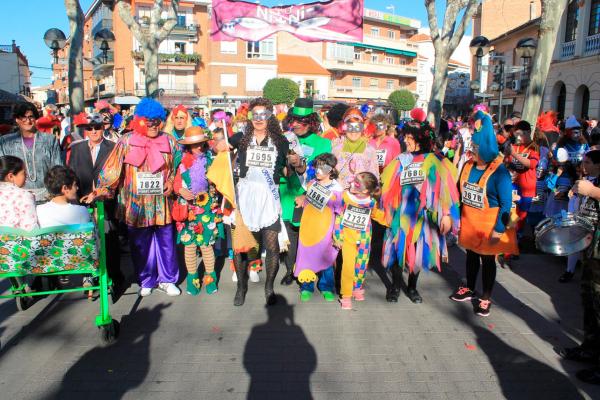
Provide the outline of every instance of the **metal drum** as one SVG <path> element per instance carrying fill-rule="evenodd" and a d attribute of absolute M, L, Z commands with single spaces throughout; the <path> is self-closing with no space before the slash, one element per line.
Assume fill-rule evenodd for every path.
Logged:
<path fill-rule="evenodd" d="M 592 243 L 595 227 L 592 221 L 585 217 L 577 213 L 568 213 L 564 212 L 542 220 L 536 227 L 534 232 L 536 247 L 543 252 L 559 256 L 571 255 L 584 250 Z"/>

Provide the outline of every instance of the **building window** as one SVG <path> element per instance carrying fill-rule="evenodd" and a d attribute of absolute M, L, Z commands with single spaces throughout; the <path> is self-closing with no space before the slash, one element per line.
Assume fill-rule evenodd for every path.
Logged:
<path fill-rule="evenodd" d="M 343 61 L 352 61 L 355 57 L 354 46 L 343 45 L 335 43 L 327 43 L 327 55 L 329 59 Z"/>
<path fill-rule="evenodd" d="M 181 15 L 178 15 L 177 17 L 177 21 L 176 26 L 181 27 L 185 27 L 186 25 L 186 18 L 185 14 Z"/>
<path fill-rule="evenodd" d="M 571 42 L 576 40 L 577 29 L 578 21 L 578 14 L 579 12 L 578 1 L 574 0 L 569 3 L 567 11 L 567 15 L 565 33 L 564 42 L 566 43 Z"/>
<path fill-rule="evenodd" d="M 588 32 L 588 36 L 592 36 L 600 33 L 600 0 L 592 0 L 590 15 L 590 20 Z"/>
<path fill-rule="evenodd" d="M 404 59 L 400 59 L 399 62 L 400 65 L 406 65 L 407 63 L 408 62 Z"/>
<path fill-rule="evenodd" d="M 378 88 L 379 84 L 379 83 L 378 79 L 371 79 L 370 82 L 370 87 L 373 88 Z"/>
<path fill-rule="evenodd" d="M 186 43 L 182 42 L 175 42 L 175 53 L 178 54 L 186 54 L 185 47 L 186 47 Z"/>
<path fill-rule="evenodd" d="M 355 52 L 354 55 L 354 60 L 359 61 L 361 60 L 361 53 L 359 52 Z"/>
<path fill-rule="evenodd" d="M 352 80 L 352 86 L 356 88 L 358 88 L 362 87 L 362 82 L 361 78 L 355 77 L 353 77 Z"/>
<path fill-rule="evenodd" d="M 386 83 L 386 89 L 391 90 L 394 88 L 394 80 L 387 80 Z"/>
<path fill-rule="evenodd" d="M 371 57 L 371 62 L 374 63 L 378 63 L 378 55 L 374 54 L 372 54 Z"/>
<path fill-rule="evenodd" d="M 388 64 L 393 65 L 394 63 L 394 58 L 392 57 L 386 56 L 385 59 L 385 63 Z"/>
<path fill-rule="evenodd" d="M 380 29 L 375 27 L 372 27 L 371 30 L 371 36 L 375 37 L 379 37 L 380 35 Z"/>
<path fill-rule="evenodd" d="M 220 83 L 221 87 L 237 87 L 237 74 L 220 74 Z"/>
<path fill-rule="evenodd" d="M 273 39 L 266 39 L 266 40 L 255 42 L 247 42 L 247 58 L 263 59 L 270 60 L 275 59 L 275 44 Z"/>
<path fill-rule="evenodd" d="M 237 41 L 221 41 L 220 44 L 220 52 L 223 54 L 237 54 Z"/>
<path fill-rule="evenodd" d="M 392 30 L 388 30 L 388 39 L 390 39 L 394 40 L 396 35 L 395 34 L 396 32 Z"/>

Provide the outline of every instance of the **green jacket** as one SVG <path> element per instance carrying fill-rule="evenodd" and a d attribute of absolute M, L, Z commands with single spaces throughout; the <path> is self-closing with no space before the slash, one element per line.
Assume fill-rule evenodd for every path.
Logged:
<path fill-rule="evenodd" d="M 282 219 L 285 221 L 292 221 L 295 205 L 295 198 L 305 193 L 304 189 L 297 174 L 294 173 L 290 176 L 281 178 L 279 187 L 280 191 L 282 210 Z M 307 164 L 320 154 L 331 152 L 331 141 L 314 133 L 310 133 L 305 136 L 298 138 Z"/>

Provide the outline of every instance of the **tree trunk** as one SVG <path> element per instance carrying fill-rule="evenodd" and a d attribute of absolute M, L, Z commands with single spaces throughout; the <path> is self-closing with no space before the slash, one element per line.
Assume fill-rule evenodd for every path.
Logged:
<path fill-rule="evenodd" d="M 447 84 L 448 61 L 464 35 L 466 27 L 470 22 L 481 0 L 445 0 L 446 7 L 442 29 L 439 29 L 438 25 L 436 5 L 436 0 L 425 0 L 432 42 L 435 50 L 434 72 L 434 76 L 428 109 L 428 121 L 438 129 L 440 122 Z"/>
<path fill-rule="evenodd" d="M 146 96 L 155 95 L 159 87 L 158 50 L 161 42 L 165 40 L 177 23 L 178 0 L 171 0 L 166 21 L 161 19 L 164 0 L 154 0 L 154 4 L 151 10 L 149 24 L 143 27 L 133 18 L 134 13 L 131 6 L 127 0 L 117 0 L 116 6 L 121 19 L 128 27 L 136 39 L 140 44 L 144 58 Z"/>
<path fill-rule="evenodd" d="M 436 51 L 434 67 L 434 74 L 428 109 L 428 121 L 434 125 L 438 131 L 446 91 L 448 79 L 447 72 L 447 68 L 450 56 L 446 53 L 438 55 Z"/>
<path fill-rule="evenodd" d="M 145 73 L 145 82 L 146 96 L 150 96 L 154 94 L 159 88 L 158 80 L 159 78 L 158 59 L 158 52 L 155 47 L 153 50 L 152 46 L 146 45 L 143 48 L 144 61 Z"/>
<path fill-rule="evenodd" d="M 568 0 L 542 0 L 542 10 L 537 48 L 533 60 L 531 67 L 530 80 L 527 88 L 523 110 L 522 118 L 534 126 L 541 107 L 544 90 L 555 46 L 557 41 L 558 31 L 560 24 L 560 20 L 568 3 Z"/>
<path fill-rule="evenodd" d="M 69 101 L 72 116 L 84 111 L 83 56 L 83 39 L 84 17 L 81 7 L 78 0 L 65 0 L 65 5 L 70 27 L 69 52 L 68 56 L 69 60 L 68 75 Z"/>

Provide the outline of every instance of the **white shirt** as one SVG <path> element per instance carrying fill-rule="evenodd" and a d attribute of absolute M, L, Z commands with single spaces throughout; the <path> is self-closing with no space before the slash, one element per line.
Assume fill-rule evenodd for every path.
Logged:
<path fill-rule="evenodd" d="M 72 204 L 61 204 L 50 201 L 36 207 L 39 224 L 41 228 L 66 225 L 82 224 L 90 222 L 90 215 L 86 207 Z"/>

